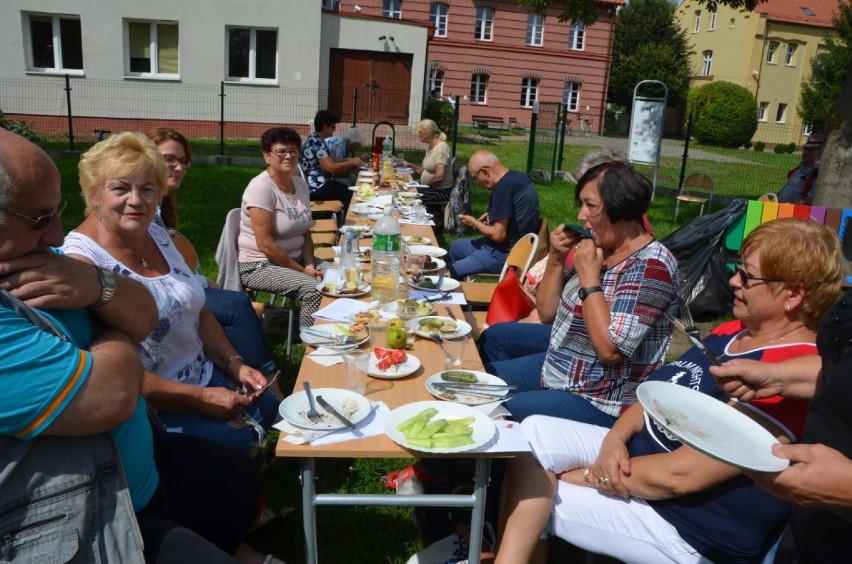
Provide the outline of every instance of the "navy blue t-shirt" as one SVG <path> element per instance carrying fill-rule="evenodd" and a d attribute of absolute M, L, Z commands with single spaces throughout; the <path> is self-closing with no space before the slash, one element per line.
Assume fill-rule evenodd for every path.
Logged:
<path fill-rule="evenodd" d="M 487 239 L 488 244 L 508 253 L 516 242 L 527 233 L 537 233 L 540 226 L 540 215 L 538 194 L 532 182 L 526 175 L 519 172 L 509 170 L 493 188 L 489 199 L 488 210 L 489 221 L 493 223 L 499 220 L 508 218 L 507 233 L 503 241 L 499 244 Z"/>
<path fill-rule="evenodd" d="M 702 492 L 668 500 L 647 501 L 663 518 L 677 529 L 682 538 L 707 558 L 720 562 L 749 562 L 761 555 L 767 542 L 774 541 L 790 511 L 789 504 L 774 497 L 759 488 L 747 477 L 740 475 Z M 648 381 L 668 381 L 700 391 L 722 401 L 729 401 L 718 388 L 708 369 L 711 363 L 705 355 L 694 346 L 676 361 L 657 370 L 649 377 Z M 738 320 L 721 325 L 703 340 L 708 348 L 724 361 L 734 357 L 777 362 L 783 359 L 816 352 L 815 346 L 810 344 L 798 344 L 770 347 L 736 355 L 728 354 L 727 345 L 744 328 Z M 631 457 L 670 452 L 683 445 L 659 426 L 645 414 L 645 428 L 630 442 Z M 770 398 L 761 402 L 751 402 L 752 407 L 764 413 L 800 438 L 806 402 L 793 402 L 779 398 Z"/>

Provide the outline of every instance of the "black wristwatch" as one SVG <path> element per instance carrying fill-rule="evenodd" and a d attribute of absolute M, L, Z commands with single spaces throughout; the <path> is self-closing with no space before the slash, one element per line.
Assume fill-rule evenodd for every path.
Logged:
<path fill-rule="evenodd" d="M 96 267 L 99 281 L 101 288 L 101 292 L 99 298 L 93 305 L 93 307 L 99 307 L 104 305 L 112 299 L 116 290 L 116 280 L 113 272 L 104 268 Z"/>
<path fill-rule="evenodd" d="M 578 290 L 578 295 L 581 301 L 584 301 L 588 296 L 597 292 L 602 292 L 602 288 L 599 286 L 594 286 L 592 287 L 583 287 Z"/>

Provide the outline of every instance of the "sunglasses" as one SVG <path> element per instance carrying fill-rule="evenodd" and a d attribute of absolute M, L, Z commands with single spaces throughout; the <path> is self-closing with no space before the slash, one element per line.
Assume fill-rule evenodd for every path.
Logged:
<path fill-rule="evenodd" d="M 783 282 L 783 279 L 764 277 L 760 277 L 749 274 L 743 267 L 742 265 L 735 266 L 735 272 L 740 278 L 741 285 L 744 289 L 748 289 L 750 286 L 750 281 L 771 282 Z"/>
<path fill-rule="evenodd" d="M 33 223 L 33 229 L 38 231 L 47 228 L 54 219 L 60 217 L 64 212 L 67 206 L 67 201 L 61 201 L 57 211 L 34 218 L 14 211 L 4 207 L 0 207 L 0 210 L 20 218 L 25 219 Z"/>

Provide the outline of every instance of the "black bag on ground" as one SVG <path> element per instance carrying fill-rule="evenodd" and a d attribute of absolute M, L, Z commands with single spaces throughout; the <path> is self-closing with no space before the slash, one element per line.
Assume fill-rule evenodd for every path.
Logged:
<path fill-rule="evenodd" d="M 745 213 L 747 205 L 745 200 L 735 199 L 725 208 L 712 214 L 698 217 L 660 241 L 677 257 L 682 284 L 680 297 L 689 307 L 694 318 L 704 320 L 716 318 L 729 313 L 732 309 L 733 293 L 728 283 L 731 273 L 727 266 L 731 259 L 725 246 L 726 229 Z"/>

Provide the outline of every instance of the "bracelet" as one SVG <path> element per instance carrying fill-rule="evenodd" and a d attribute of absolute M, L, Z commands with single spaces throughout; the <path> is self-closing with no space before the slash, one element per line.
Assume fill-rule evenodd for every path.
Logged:
<path fill-rule="evenodd" d="M 583 479 L 587 486 L 591 488 L 592 488 L 596 487 L 589 481 L 590 469 L 588 466 L 584 471 L 583 474 Z"/>
<path fill-rule="evenodd" d="M 229 357 L 225 365 L 224 372 L 229 375 L 229 367 L 232 361 L 239 360 L 237 361 L 243 362 L 244 360 L 242 356 L 238 354 L 234 354 Z"/>

